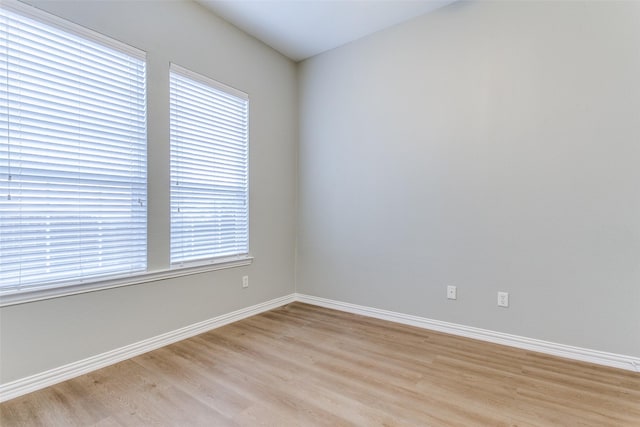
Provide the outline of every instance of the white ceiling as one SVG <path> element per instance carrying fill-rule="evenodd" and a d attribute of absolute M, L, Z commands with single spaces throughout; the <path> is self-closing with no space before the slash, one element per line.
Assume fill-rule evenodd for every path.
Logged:
<path fill-rule="evenodd" d="M 455 1 L 456 0 L 196 0 L 200 3 L 244 31 L 252 35 L 295 61 L 302 60 L 431 11 Z"/>

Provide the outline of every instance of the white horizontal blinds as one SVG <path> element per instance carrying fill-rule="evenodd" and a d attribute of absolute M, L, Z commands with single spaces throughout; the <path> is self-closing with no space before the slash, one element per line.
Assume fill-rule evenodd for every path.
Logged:
<path fill-rule="evenodd" d="M 175 264 L 221 257 L 248 254 L 248 99 L 245 94 L 173 65 L 170 74 L 170 135 L 171 157 L 171 263 Z"/>
<path fill-rule="evenodd" d="M 121 275 L 146 270 L 146 130 L 145 65 L 144 54 L 133 55 L 130 46 L 124 51 L 28 17 L 0 8 L 0 288 L 5 289 L 69 284 L 103 276 Z"/>

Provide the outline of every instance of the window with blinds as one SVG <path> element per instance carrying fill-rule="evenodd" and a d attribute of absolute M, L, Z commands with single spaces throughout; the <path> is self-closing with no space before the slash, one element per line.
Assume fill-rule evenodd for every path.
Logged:
<path fill-rule="evenodd" d="M 2 6 L 0 14 L 0 290 L 60 286 L 146 271 L 146 77 L 144 53 L 73 24 L 40 12 L 31 15 L 23 10 L 15 11 Z"/>
<path fill-rule="evenodd" d="M 171 262 L 173 266 L 180 266 L 193 262 L 199 262 L 226 257 L 242 256 L 248 253 L 248 95 L 173 64 L 171 64 L 170 76 L 171 224 Z"/>

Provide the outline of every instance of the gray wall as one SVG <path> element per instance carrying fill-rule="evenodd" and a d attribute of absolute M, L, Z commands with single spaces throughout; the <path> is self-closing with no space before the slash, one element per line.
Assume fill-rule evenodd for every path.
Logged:
<path fill-rule="evenodd" d="M 168 189 L 168 66 L 169 60 L 249 93 L 251 100 L 251 252 L 256 258 L 252 266 L 0 308 L 0 382 L 6 382 L 54 368 L 228 312 L 293 292 L 295 225 L 298 221 L 298 292 L 588 348 L 640 357 L 640 63 L 640 3 L 483 2 L 458 4 L 304 62 L 299 68 L 299 94 L 295 64 L 191 2 L 57 2 L 30 0 L 39 7 L 149 52 L 149 153 L 159 167 L 150 170 L 150 269 L 167 267 Z M 511 292 L 511 308 L 499 310 L 495 303 L 497 289 Z M 459 300 L 446 301 L 445 285 L 458 285 Z M 240 277 L 250 275 L 250 289 L 241 290 Z M 296 185 L 300 194 L 296 220 Z"/>
<path fill-rule="evenodd" d="M 297 291 L 306 294 L 613 353 L 640 356 L 640 2 L 478 2 L 457 4 L 305 61 L 300 69 L 299 221 Z M 507 310 L 496 306 L 496 291 L 510 291 L 511 305 Z M 447 301 L 445 286 L 458 285 L 459 300 Z"/>
<path fill-rule="evenodd" d="M 197 4 L 188 1 L 156 2 L 133 1 L 115 2 L 82 1 L 75 2 L 29 1 L 38 7 L 148 52 L 149 136 L 150 155 L 157 167 L 149 170 L 150 237 L 150 270 L 168 268 L 168 139 L 168 68 L 171 61 L 246 92 L 250 97 L 250 227 L 251 253 L 256 259 L 251 266 L 7 307 L 0 309 L 0 382 L 7 382 L 117 348 L 225 313 L 294 292 L 294 265 L 297 141 L 297 95 L 296 64 L 218 18 Z M 250 288 L 241 289 L 241 275 L 250 276 Z"/>

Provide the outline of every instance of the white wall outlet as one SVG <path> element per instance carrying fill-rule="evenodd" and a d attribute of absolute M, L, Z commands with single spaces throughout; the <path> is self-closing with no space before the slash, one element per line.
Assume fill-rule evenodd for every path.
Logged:
<path fill-rule="evenodd" d="M 498 306 L 503 307 L 508 307 L 509 305 L 509 293 L 500 291 L 497 298 Z"/>
<path fill-rule="evenodd" d="M 249 286 L 249 280 L 248 276 L 243 276 L 242 279 L 242 287 L 244 288 L 248 288 Z"/>
<path fill-rule="evenodd" d="M 455 286 L 449 285 L 451 286 L 447 286 L 447 298 L 453 300 L 457 299 L 457 287 Z"/>

